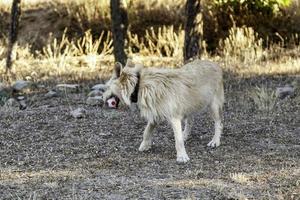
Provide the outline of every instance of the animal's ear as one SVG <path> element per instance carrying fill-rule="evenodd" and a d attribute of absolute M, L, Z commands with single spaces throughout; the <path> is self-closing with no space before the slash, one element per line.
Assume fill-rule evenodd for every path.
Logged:
<path fill-rule="evenodd" d="M 136 67 L 135 66 L 132 60 L 131 59 L 127 59 L 126 67 L 132 68 Z"/>
<path fill-rule="evenodd" d="M 118 62 L 116 62 L 114 68 L 114 73 L 117 78 L 120 77 L 121 72 L 123 68 L 122 64 Z"/>

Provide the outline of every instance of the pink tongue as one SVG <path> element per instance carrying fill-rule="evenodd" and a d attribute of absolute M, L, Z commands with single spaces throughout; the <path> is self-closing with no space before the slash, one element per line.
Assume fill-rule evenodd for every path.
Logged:
<path fill-rule="evenodd" d="M 108 107 L 112 108 L 116 108 L 116 104 L 117 105 L 115 97 L 111 97 L 111 98 L 107 100 Z"/>

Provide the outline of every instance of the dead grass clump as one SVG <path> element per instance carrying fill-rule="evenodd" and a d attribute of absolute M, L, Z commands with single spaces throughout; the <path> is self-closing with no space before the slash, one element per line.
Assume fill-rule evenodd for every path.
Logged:
<path fill-rule="evenodd" d="M 180 27 L 178 31 L 174 31 L 174 26 L 162 26 L 164 27 L 159 27 L 157 31 L 152 27 L 149 29 L 147 29 L 144 38 L 139 38 L 138 35 L 130 32 L 128 32 L 128 45 L 129 53 L 131 54 L 135 53 L 139 53 L 146 56 L 171 57 L 175 57 L 181 59 L 183 54 L 184 36 L 184 31 Z"/>
<path fill-rule="evenodd" d="M 83 37 L 74 42 L 75 44 L 76 53 L 75 54 L 76 56 L 85 55 L 96 55 L 98 54 L 103 55 L 112 54 L 113 49 L 112 42 L 112 37 L 110 32 L 102 32 L 99 37 L 100 38 L 94 39 L 93 40 L 93 35 L 91 34 L 91 30 L 87 30 L 89 31 L 86 31 Z"/>
<path fill-rule="evenodd" d="M 244 65 L 239 67 L 247 66 L 261 60 L 264 54 L 263 45 L 262 46 L 263 41 L 254 30 L 250 27 L 239 27 L 233 26 L 229 31 L 229 36 L 225 40 L 221 40 L 219 46 L 222 55 L 227 63 L 241 63 Z"/>
<path fill-rule="evenodd" d="M 111 34 L 109 33 L 102 32 L 98 39 L 94 39 L 90 30 L 85 32 L 83 37 L 76 40 L 69 40 L 66 35 L 66 30 L 62 38 L 59 42 L 56 38 L 53 38 L 51 42 L 47 44 L 48 45 L 41 50 L 43 51 L 39 53 L 39 57 L 41 60 L 45 60 L 59 67 L 59 68 L 63 68 L 67 65 L 74 65 L 73 61 L 78 59 L 81 60 L 79 64 L 85 63 L 89 66 L 95 67 L 97 64 L 97 59 L 102 56 L 110 55 L 113 49 L 112 44 Z"/>
<path fill-rule="evenodd" d="M 242 184 L 247 184 L 249 182 L 249 178 L 246 174 L 242 173 L 230 173 L 229 175 L 230 179 L 234 181 L 235 182 Z"/>
<path fill-rule="evenodd" d="M 250 92 L 250 96 L 252 100 L 253 100 L 255 104 L 260 111 L 265 111 L 269 112 L 273 110 L 276 104 L 277 100 L 276 96 L 275 91 L 263 86 L 264 87 L 256 87 Z"/>
<path fill-rule="evenodd" d="M 65 31 L 61 40 L 59 40 L 51 35 L 50 35 L 48 44 L 41 51 L 37 51 L 34 55 L 30 50 L 30 46 L 21 47 L 16 45 L 13 58 L 14 62 L 11 71 L 14 75 L 14 79 L 23 79 L 34 76 L 34 80 L 44 81 L 55 78 L 58 81 L 67 80 L 78 81 L 88 79 L 95 79 L 104 74 L 107 74 L 111 69 L 107 66 L 112 66 L 113 58 L 111 54 L 112 50 L 112 45 L 111 34 L 103 32 L 98 38 L 93 38 L 91 32 L 87 31 L 82 38 L 70 40 L 67 36 Z M 3 39 L 0 44 L 1 57 L 0 58 L 0 75 L 1 79 L 5 77 L 6 42 Z"/>
<path fill-rule="evenodd" d="M 93 55 L 106 55 L 112 53 L 112 41 L 111 34 L 109 33 L 102 32 L 98 39 L 94 39 L 92 33 L 91 35 L 91 30 L 86 31 L 82 37 L 76 40 L 69 40 L 66 34 L 66 29 L 60 41 L 56 40 L 58 39 L 50 36 L 50 41 L 47 46 L 43 48 L 40 54 L 41 58 L 51 59 L 56 60 L 54 59 L 59 59 L 66 56 L 71 56 L 76 57 L 74 56 Z"/>
<path fill-rule="evenodd" d="M 19 45 L 18 43 L 14 45 L 14 49 L 12 52 L 12 58 L 13 60 L 18 59 L 32 59 L 34 56 L 31 51 L 31 45 L 29 44 L 23 45 Z M 0 64 L 4 64 L 5 58 L 6 60 L 7 53 L 8 39 L 6 38 L 2 38 L 4 39 L 0 39 Z"/>

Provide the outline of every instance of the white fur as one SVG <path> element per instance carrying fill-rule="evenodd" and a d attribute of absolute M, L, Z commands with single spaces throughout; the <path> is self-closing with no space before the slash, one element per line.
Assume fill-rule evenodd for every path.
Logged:
<path fill-rule="evenodd" d="M 144 68 L 141 64 L 136 65 L 129 60 L 124 68 L 120 67 L 121 73 L 116 75 L 117 78 L 111 78 L 107 91 L 104 94 L 104 100 L 112 94 L 116 95 L 127 105 L 131 105 L 130 97 L 134 90 L 138 80 L 137 76 L 138 72 L 140 76 L 139 83 L 138 101 L 137 104 L 143 117 L 147 119 L 148 123 L 144 132 L 143 140 L 139 148 L 140 152 L 151 148 L 152 140 L 152 133 L 155 126 L 158 121 L 163 120 L 169 121 L 173 128 L 175 139 L 175 145 L 177 153 L 177 162 L 187 162 L 189 159 L 184 146 L 184 142 L 187 138 L 190 132 L 191 127 L 189 115 L 194 112 L 209 107 L 215 123 L 215 133 L 212 139 L 207 145 L 211 147 L 216 147 L 220 145 L 220 139 L 223 129 L 221 118 L 224 99 L 222 72 L 221 68 L 215 63 L 207 61 L 196 60 L 185 65 L 181 68 L 177 69 Z M 185 121 L 185 127 L 182 132 L 181 122 Z"/>

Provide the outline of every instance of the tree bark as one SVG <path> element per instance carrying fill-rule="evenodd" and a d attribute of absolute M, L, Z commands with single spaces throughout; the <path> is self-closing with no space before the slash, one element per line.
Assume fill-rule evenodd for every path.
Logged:
<path fill-rule="evenodd" d="M 202 52 L 201 49 L 201 45 L 203 33 L 203 25 L 200 0 L 187 0 L 186 4 L 185 13 L 186 17 L 185 26 L 184 50 L 183 52 L 184 62 L 187 62 L 190 58 L 200 57 Z"/>
<path fill-rule="evenodd" d="M 110 1 L 111 15 L 112 27 L 113 43 L 113 47 L 114 47 L 113 51 L 116 63 L 117 62 L 123 63 L 121 65 L 125 65 L 127 58 L 126 54 L 124 50 L 125 39 L 127 31 L 128 22 L 128 18 L 127 13 L 123 5 L 122 4 L 121 0 L 112 0 Z"/>
<path fill-rule="evenodd" d="M 11 11 L 11 18 L 9 34 L 9 40 L 7 53 L 6 66 L 6 70 L 8 70 L 11 68 L 12 62 L 12 53 L 15 42 L 16 44 L 18 34 L 19 22 L 20 17 L 21 13 L 21 0 L 13 0 Z"/>

